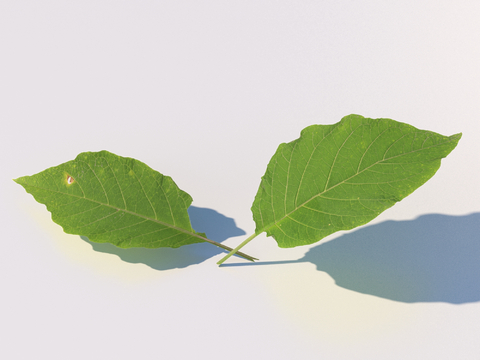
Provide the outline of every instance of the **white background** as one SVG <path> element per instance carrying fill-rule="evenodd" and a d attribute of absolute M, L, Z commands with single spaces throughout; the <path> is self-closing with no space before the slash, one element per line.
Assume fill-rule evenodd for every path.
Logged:
<path fill-rule="evenodd" d="M 480 1 L 88 1 L 36 1 L 0 0 L 0 152 L 1 160 L 0 207 L 2 226 L 0 261 L 0 359 L 480 359 L 480 193 L 478 186 L 480 175 Z M 232 247 L 254 231 L 250 207 L 267 164 L 280 142 L 293 141 L 308 124 L 333 124 L 351 112 L 372 118 L 387 117 L 446 135 L 463 132 L 462 140 L 429 183 L 361 229 L 335 234 L 315 245 L 280 250 L 273 239 L 260 235 L 243 250 L 261 259 L 259 265 L 216 267 L 223 254 L 209 245 L 193 245 L 178 249 L 120 250 L 66 234 L 50 220 L 50 214 L 11 179 L 32 174 L 74 158 L 79 152 L 105 150 L 140 160 L 172 178 L 194 198 L 193 226 Z M 231 258 L 229 264 L 244 264 L 243 259 Z"/>

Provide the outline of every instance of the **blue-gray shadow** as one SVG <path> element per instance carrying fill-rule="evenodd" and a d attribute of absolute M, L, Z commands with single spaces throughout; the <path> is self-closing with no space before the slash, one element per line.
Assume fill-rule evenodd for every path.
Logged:
<path fill-rule="evenodd" d="M 374 225 L 366 226 L 311 248 L 302 259 L 291 261 L 261 262 L 242 266 L 251 266 L 308 262 L 315 264 L 318 270 L 329 274 L 338 286 L 358 292 L 407 303 L 422 302 L 441 302 L 460 304 L 480 301 L 480 212 L 464 216 L 451 216 L 436 214 L 425 215 L 410 221 L 387 221 Z M 241 264 L 230 264 L 235 267 Z"/>
<path fill-rule="evenodd" d="M 120 257 L 123 261 L 131 263 L 142 263 L 156 270 L 165 270 L 177 268 L 184 268 L 191 265 L 198 264 L 215 255 L 226 252 L 222 249 L 207 243 L 202 243 L 187 245 L 177 248 L 159 248 L 155 249 L 137 248 L 122 249 L 107 243 L 98 243 L 90 241 L 87 237 L 81 236 L 82 239 L 90 244 L 95 251 L 114 254 Z M 197 232 L 202 232 L 206 234 L 208 238 L 217 242 L 221 242 L 231 237 L 245 235 L 244 231 L 236 226 L 234 219 L 225 216 L 212 209 L 190 206 L 188 210 L 192 226 Z"/>

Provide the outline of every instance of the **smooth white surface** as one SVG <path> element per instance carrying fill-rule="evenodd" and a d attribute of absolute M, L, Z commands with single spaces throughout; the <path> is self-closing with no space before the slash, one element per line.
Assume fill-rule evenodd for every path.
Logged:
<path fill-rule="evenodd" d="M 0 1 L 0 152 L 2 167 L 0 182 L 0 211 L 3 232 L 0 266 L 0 330 L 2 359 L 405 359 L 480 359 L 480 264 L 479 235 L 480 121 L 480 3 L 476 1 L 77 1 Z M 194 198 L 194 206 L 211 209 L 235 221 L 237 229 L 225 217 L 203 210 L 202 215 L 225 222 L 223 237 L 255 230 L 249 210 L 261 177 L 278 144 L 295 139 L 307 125 L 335 123 L 350 112 L 370 117 L 387 117 L 447 135 L 463 132 L 463 138 L 432 180 L 359 231 L 332 235 L 324 243 L 292 249 L 278 249 L 273 239 L 261 235 L 244 249 L 269 265 L 216 267 L 222 255 L 208 246 L 112 254 L 112 248 L 94 247 L 79 237 L 66 234 L 50 220 L 50 213 L 10 179 L 35 173 L 74 158 L 79 152 L 105 149 L 124 156 L 133 157 L 170 176 Z M 247 234 L 224 241 L 231 246 L 238 244 Z M 399 240 L 381 247 L 383 238 Z M 366 247 L 355 248 L 357 237 Z"/>

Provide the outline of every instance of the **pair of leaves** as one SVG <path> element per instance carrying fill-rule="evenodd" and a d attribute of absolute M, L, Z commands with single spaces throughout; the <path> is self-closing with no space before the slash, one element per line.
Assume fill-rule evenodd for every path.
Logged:
<path fill-rule="evenodd" d="M 388 119 L 370 119 L 357 115 L 351 115 L 332 125 L 313 125 L 303 130 L 299 139 L 286 144 L 281 144 L 268 165 L 252 207 L 253 217 L 256 224 L 255 233 L 219 263 L 235 252 L 251 261 L 255 259 L 237 250 L 263 231 L 275 238 L 280 247 L 291 247 L 313 243 L 339 230 L 347 230 L 365 224 L 411 193 L 433 176 L 440 166 L 440 161 L 453 150 L 461 137 L 461 133 L 448 137 Z M 179 189 L 172 179 L 153 170 L 138 160 L 121 157 L 105 151 L 95 153 L 81 153 L 76 159 L 31 176 L 24 177 L 14 180 L 20 184 L 51 212 L 53 221 L 61 225 L 67 233 L 84 235 L 97 242 L 109 242 L 120 247 L 174 247 L 201 242 L 208 242 L 227 250 L 232 250 L 192 230 L 187 210 L 193 200 L 188 194 Z"/>

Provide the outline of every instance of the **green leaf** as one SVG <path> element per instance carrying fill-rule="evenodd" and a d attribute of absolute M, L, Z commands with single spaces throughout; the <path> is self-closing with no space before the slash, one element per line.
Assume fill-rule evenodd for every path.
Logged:
<path fill-rule="evenodd" d="M 253 217 L 256 224 L 255 234 L 266 232 L 268 236 L 274 237 L 280 247 L 292 247 L 314 243 L 339 230 L 348 230 L 367 223 L 414 191 L 434 175 L 440 166 L 440 161 L 453 150 L 461 137 L 461 133 L 448 137 L 433 132 L 420 130 L 412 126 L 389 119 L 371 119 L 356 115 L 348 115 L 335 125 L 315 125 L 304 128 L 299 139 L 286 144 L 281 144 L 269 163 L 252 206 Z"/>
<path fill-rule="evenodd" d="M 81 153 L 73 160 L 45 170 L 35 175 L 22 177 L 15 180 L 19 184 L 39 202 L 45 205 L 52 214 L 52 220 L 63 227 L 66 233 L 86 236 L 93 242 L 107 242 L 121 248 L 140 247 L 150 248 L 167 247 L 175 248 L 189 244 L 208 242 L 227 250 L 231 249 L 207 238 L 205 234 L 195 232 L 191 226 L 187 210 L 192 202 L 191 196 L 179 189 L 172 179 L 159 173 L 138 160 L 118 156 L 106 151 Z M 240 254 L 250 260 L 254 258 Z"/>

